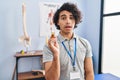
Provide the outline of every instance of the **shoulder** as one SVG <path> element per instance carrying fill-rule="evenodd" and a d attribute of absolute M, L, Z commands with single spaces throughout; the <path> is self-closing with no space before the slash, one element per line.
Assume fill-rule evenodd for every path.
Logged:
<path fill-rule="evenodd" d="M 52 54 L 51 50 L 49 49 L 48 45 L 44 45 L 43 50 L 44 55 L 45 54 L 49 54 L 47 53 Z"/>
<path fill-rule="evenodd" d="M 79 41 L 86 47 L 90 47 L 90 42 L 86 39 L 82 37 L 78 37 L 78 41 Z"/>

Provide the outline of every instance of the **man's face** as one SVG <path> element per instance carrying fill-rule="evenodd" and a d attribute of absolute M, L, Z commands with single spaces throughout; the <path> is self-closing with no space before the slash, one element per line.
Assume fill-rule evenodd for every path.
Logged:
<path fill-rule="evenodd" d="M 75 20 L 72 14 L 72 13 L 69 12 L 65 10 L 61 12 L 60 13 L 58 22 L 59 28 L 60 26 L 60 31 L 65 33 L 69 33 L 73 32 L 73 31 L 75 24 Z"/>

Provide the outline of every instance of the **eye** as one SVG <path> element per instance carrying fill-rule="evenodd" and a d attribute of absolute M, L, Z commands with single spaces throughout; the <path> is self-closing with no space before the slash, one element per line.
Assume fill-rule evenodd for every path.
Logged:
<path fill-rule="evenodd" d="M 75 18 L 72 16 L 70 16 L 70 19 L 73 20 Z"/>
<path fill-rule="evenodd" d="M 67 18 L 65 17 L 60 18 L 63 20 L 64 20 Z"/>

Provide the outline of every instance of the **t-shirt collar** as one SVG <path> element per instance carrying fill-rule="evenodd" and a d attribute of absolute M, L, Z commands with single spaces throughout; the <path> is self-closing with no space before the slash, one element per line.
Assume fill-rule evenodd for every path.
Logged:
<path fill-rule="evenodd" d="M 67 41 L 69 39 L 64 38 L 59 32 L 58 37 L 58 38 L 60 42 Z M 73 34 L 73 38 L 71 39 L 77 38 L 76 34 L 74 32 Z"/>

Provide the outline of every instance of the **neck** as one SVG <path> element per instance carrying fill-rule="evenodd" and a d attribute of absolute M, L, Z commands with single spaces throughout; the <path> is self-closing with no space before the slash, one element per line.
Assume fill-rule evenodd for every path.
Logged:
<path fill-rule="evenodd" d="M 65 38 L 69 40 L 73 37 L 73 32 L 69 33 L 64 33 L 60 32 L 61 35 Z"/>

